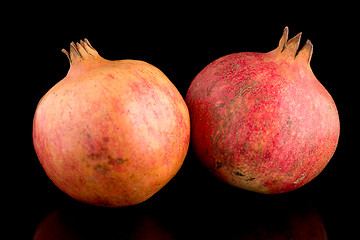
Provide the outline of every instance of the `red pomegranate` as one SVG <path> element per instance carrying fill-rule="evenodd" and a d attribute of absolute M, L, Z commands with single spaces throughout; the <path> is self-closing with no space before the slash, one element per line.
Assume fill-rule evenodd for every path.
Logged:
<path fill-rule="evenodd" d="M 86 39 L 76 44 L 72 43 L 70 53 L 63 49 L 70 61 L 70 69 L 66 77 L 49 90 L 40 101 L 37 107 L 33 122 L 33 142 L 38 157 L 49 178 L 63 191 L 77 200 L 94 205 L 116 207 L 138 204 L 148 199 L 172 179 L 182 165 L 187 152 L 190 136 L 190 120 L 186 103 L 176 88 L 159 69 L 143 61 L 131 60 L 108 61 L 102 58 Z"/>
<path fill-rule="evenodd" d="M 313 179 L 324 169 L 334 153 L 337 146 L 340 130 L 338 113 L 334 102 L 331 96 L 315 77 L 310 66 L 310 61 L 313 50 L 313 44 L 308 40 L 302 49 L 298 51 L 301 33 L 288 41 L 288 28 L 286 27 L 276 49 L 267 53 L 246 52 L 231 54 L 220 58 L 209 64 L 195 77 L 188 91 L 186 98 L 190 114 L 192 130 L 192 144 L 195 152 L 203 164 L 217 177 L 234 186 L 248 190 L 263 193 L 283 193 L 299 188 Z"/>

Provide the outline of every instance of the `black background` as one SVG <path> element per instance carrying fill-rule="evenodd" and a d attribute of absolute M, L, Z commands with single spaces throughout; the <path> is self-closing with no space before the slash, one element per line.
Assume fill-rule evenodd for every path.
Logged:
<path fill-rule="evenodd" d="M 117 239 L 122 236 L 131 236 L 145 225 L 176 239 L 218 238 L 222 239 L 243 234 L 258 227 L 281 232 L 287 226 L 284 222 L 285 217 L 303 209 L 312 209 L 321 216 L 329 239 L 350 239 L 357 230 L 359 209 L 358 204 L 358 178 L 359 157 L 356 153 L 357 111 L 358 100 L 356 91 L 358 61 L 357 33 L 354 29 L 356 16 L 354 12 L 355 6 L 343 5 L 320 7 L 306 5 L 292 6 L 283 4 L 278 6 L 222 4 L 211 5 L 170 2 L 165 4 L 141 3 L 115 5 L 111 3 L 53 4 L 49 6 L 23 6 L 29 10 L 21 16 L 22 20 L 5 29 L 8 33 L 3 46 L 9 64 L 3 72 L 11 72 L 10 87 L 4 87 L 3 98 L 6 123 L 4 127 L 7 143 L 2 165 L 4 212 L 11 213 L 6 216 L 7 230 L 14 236 L 10 239 L 31 239 L 40 223 L 55 210 L 61 213 L 59 229 L 63 228 L 75 235 L 88 237 L 79 239 Z M 284 26 L 289 26 L 289 37 L 295 36 L 299 32 L 303 32 L 301 46 L 309 38 L 315 47 L 311 64 L 313 71 L 319 80 L 331 94 L 338 108 L 341 125 L 340 140 L 335 154 L 325 170 L 315 179 L 304 187 L 289 193 L 278 195 L 261 195 L 234 188 L 220 182 L 208 174 L 190 148 L 182 168 L 169 184 L 147 201 L 136 206 L 119 209 L 108 209 L 89 206 L 75 201 L 59 190 L 46 176 L 36 156 L 32 143 L 32 120 L 38 101 L 51 87 L 65 76 L 70 65 L 61 48 L 69 49 L 69 42 L 87 38 L 102 57 L 112 60 L 123 59 L 138 59 L 151 63 L 165 73 L 184 97 L 192 80 L 207 64 L 224 55 L 243 51 L 266 52 L 276 48 Z M 148 230 L 144 230 L 144 235 L 149 235 Z"/>

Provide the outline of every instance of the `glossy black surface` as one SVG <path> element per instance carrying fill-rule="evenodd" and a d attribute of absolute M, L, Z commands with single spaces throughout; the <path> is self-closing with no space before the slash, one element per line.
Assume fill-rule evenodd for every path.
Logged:
<path fill-rule="evenodd" d="M 11 211 L 10 223 L 13 235 L 20 238 L 36 236 L 36 239 L 50 239 L 56 235 L 57 239 L 328 239 L 350 239 L 357 231 L 358 197 L 356 191 L 352 191 L 353 182 L 346 185 L 346 179 L 334 179 L 331 165 L 318 177 L 305 186 L 293 192 L 277 195 L 263 195 L 234 188 L 219 181 L 208 174 L 190 150 L 182 169 L 169 184 L 147 201 L 138 205 L 122 208 L 106 208 L 96 207 L 80 203 L 70 198 L 59 190 L 39 170 L 39 182 L 30 181 L 23 184 L 21 190 L 24 195 L 17 193 L 17 199 L 13 199 L 17 204 Z M 337 157 L 334 161 L 341 161 Z"/>
<path fill-rule="evenodd" d="M 352 239 L 358 230 L 359 203 L 358 188 L 358 176 L 359 158 L 356 138 L 359 130 L 357 116 L 359 102 L 357 93 L 358 71 L 358 52 L 356 32 L 353 28 L 355 16 L 351 11 L 351 6 L 335 6 L 325 9 L 316 9 L 303 5 L 298 7 L 298 13 L 286 8 L 282 11 L 273 11 L 266 7 L 261 11 L 256 6 L 237 8 L 233 6 L 194 7 L 190 5 L 156 6 L 123 6 L 116 8 L 100 3 L 91 6 L 84 4 L 78 6 L 60 3 L 57 12 L 53 9 L 28 11 L 21 25 L 12 27 L 7 36 L 11 38 L 10 62 L 13 68 L 11 82 L 12 96 L 4 102 L 6 106 L 11 106 L 11 111 L 5 111 L 8 122 L 3 128 L 11 130 L 5 152 L 12 154 L 3 158 L 3 192 L 2 199 L 6 201 L 2 206 L 6 223 L 4 230 L 12 235 L 11 239 L 30 239 L 46 235 L 49 240 L 53 234 L 60 239 L 300 239 L 295 237 L 299 232 L 309 232 L 309 236 L 326 235 L 328 239 Z M 245 51 L 267 52 L 275 48 L 285 26 L 289 26 L 289 38 L 303 31 L 301 46 L 309 38 L 315 46 L 311 65 L 314 73 L 334 98 L 340 115 L 341 131 L 338 149 L 329 164 L 319 176 L 304 187 L 289 193 L 278 195 L 262 195 L 241 190 L 227 185 L 210 176 L 190 149 L 182 168 L 169 184 L 147 201 L 136 206 L 117 209 L 98 208 L 77 202 L 60 191 L 46 176 L 36 156 L 32 143 L 32 119 L 38 101 L 52 86 L 66 75 L 69 65 L 67 58 L 60 50 L 64 48 L 68 49 L 71 41 L 78 41 L 86 37 L 103 57 L 109 59 L 137 59 L 147 61 L 162 70 L 176 86 L 184 97 L 191 82 L 198 72 L 212 61 L 226 54 Z"/>

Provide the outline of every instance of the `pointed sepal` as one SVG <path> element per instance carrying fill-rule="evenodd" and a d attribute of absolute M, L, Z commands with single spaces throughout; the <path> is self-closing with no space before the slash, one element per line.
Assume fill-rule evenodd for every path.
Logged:
<path fill-rule="evenodd" d="M 285 47 L 282 52 L 283 55 L 286 55 L 292 58 L 294 58 L 296 57 L 300 42 L 302 33 L 298 33 L 297 35 L 288 41 Z"/>
<path fill-rule="evenodd" d="M 275 50 L 279 50 L 277 51 L 282 52 L 286 46 L 288 39 L 288 34 L 289 30 L 287 26 L 286 26 L 283 31 L 283 34 L 279 42 L 278 48 Z"/>
<path fill-rule="evenodd" d="M 301 50 L 298 53 L 296 57 L 296 59 L 303 61 L 304 61 L 308 64 L 310 64 L 311 59 L 313 51 L 313 45 L 310 40 L 307 40 L 305 44 Z"/>

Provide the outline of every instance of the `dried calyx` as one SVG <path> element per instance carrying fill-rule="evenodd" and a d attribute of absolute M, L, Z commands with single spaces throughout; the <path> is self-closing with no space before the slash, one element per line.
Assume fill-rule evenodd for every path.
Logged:
<path fill-rule="evenodd" d="M 71 42 L 70 47 L 70 54 L 67 50 L 63 49 L 61 51 L 66 54 L 69 60 L 70 64 L 74 63 L 75 62 L 80 61 L 89 57 L 93 57 L 91 58 L 97 57 L 99 56 L 97 52 L 91 45 L 87 38 L 83 39 L 85 40 L 80 40 L 80 43 L 77 43 Z"/>
<path fill-rule="evenodd" d="M 285 27 L 281 38 L 278 47 L 274 50 L 281 53 L 281 55 L 288 56 L 294 59 L 304 59 L 307 63 L 308 64 L 310 63 L 313 51 L 313 46 L 310 40 L 307 40 L 305 44 L 302 49 L 298 50 L 302 33 L 301 32 L 299 33 L 294 37 L 289 40 L 288 39 L 288 31 L 289 33 L 288 27 Z"/>

